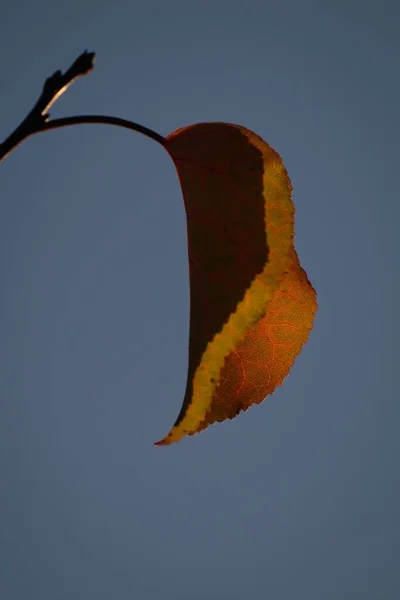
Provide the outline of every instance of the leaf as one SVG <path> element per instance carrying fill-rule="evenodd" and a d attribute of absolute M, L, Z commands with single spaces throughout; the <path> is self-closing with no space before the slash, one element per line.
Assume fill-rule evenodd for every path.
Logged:
<path fill-rule="evenodd" d="M 295 252 L 294 258 L 269 304 L 266 313 L 260 320 L 244 337 L 227 357 L 221 371 L 219 381 L 214 391 L 210 407 L 205 418 L 194 433 L 201 431 L 214 422 L 236 417 L 241 410 L 247 410 L 251 404 L 262 402 L 267 395 L 272 394 L 276 387 L 282 384 L 301 349 L 308 338 L 317 308 L 315 292 L 310 283 L 305 272 L 301 267 Z"/>
<path fill-rule="evenodd" d="M 190 324 L 188 378 L 182 409 L 171 431 L 158 445 L 166 445 L 203 430 L 212 423 L 234 417 L 254 403 L 259 403 L 284 380 L 308 336 L 316 309 L 315 293 L 298 261 L 294 248 L 294 209 L 291 197 L 291 184 L 280 156 L 256 134 L 240 126 L 222 123 L 201 123 L 177 130 L 167 137 L 167 148 L 175 164 L 182 187 L 187 219 L 190 285 Z"/>

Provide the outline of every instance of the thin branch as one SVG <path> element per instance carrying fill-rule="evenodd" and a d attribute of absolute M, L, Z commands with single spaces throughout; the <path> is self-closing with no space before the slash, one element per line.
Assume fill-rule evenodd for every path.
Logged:
<path fill-rule="evenodd" d="M 101 115 L 79 115 L 51 120 L 43 124 L 38 132 L 41 132 L 64 127 L 82 124 L 105 124 L 117 126 L 129 129 L 133 131 L 141 133 L 154 140 L 164 146 L 166 145 L 166 138 L 154 131 L 146 127 L 128 120 L 117 117 Z"/>
<path fill-rule="evenodd" d="M 84 51 L 64 74 L 58 70 L 45 81 L 41 95 L 32 109 L 21 123 L 14 131 L 0 146 L 0 162 L 23 141 L 34 134 L 62 127 L 87 123 L 106 124 L 121 126 L 145 135 L 165 146 L 166 142 L 165 138 L 150 129 L 130 121 L 115 117 L 94 115 L 70 117 L 59 119 L 51 120 L 48 111 L 54 103 L 76 79 L 91 72 L 94 66 L 95 53 Z"/>

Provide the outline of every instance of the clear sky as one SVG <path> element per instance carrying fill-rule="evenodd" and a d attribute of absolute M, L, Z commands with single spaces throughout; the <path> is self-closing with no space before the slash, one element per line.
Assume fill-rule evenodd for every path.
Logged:
<path fill-rule="evenodd" d="M 318 292 L 320 307 L 312 335 L 288 378 L 272 397 L 238 417 L 167 448 L 152 445 L 170 429 L 180 409 L 186 378 L 189 306 L 185 219 L 180 187 L 172 162 L 162 147 L 138 134 L 103 126 L 88 126 L 36 135 L 0 164 L 0 518 L 0 597 L 5 600 L 226 600 L 396 600 L 400 597 L 399 364 L 399 120 L 400 6 L 395 0 L 167 1 L 3 0 L 0 9 L 0 139 L 4 139 L 25 115 L 40 92 L 44 79 L 57 69 L 65 69 L 85 47 L 98 53 L 95 72 L 73 85 L 52 111 L 53 117 L 84 113 L 106 113 L 131 119 L 165 134 L 190 123 L 221 120 L 241 124 L 260 134 L 282 155 L 292 180 L 297 214 L 296 245 L 301 262 Z"/>

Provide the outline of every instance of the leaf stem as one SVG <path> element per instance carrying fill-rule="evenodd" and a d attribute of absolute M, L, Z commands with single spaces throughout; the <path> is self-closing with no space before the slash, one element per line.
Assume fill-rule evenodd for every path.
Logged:
<path fill-rule="evenodd" d="M 64 127 L 83 124 L 105 124 L 122 127 L 126 128 L 133 131 L 138 132 L 156 141 L 165 147 L 166 142 L 166 138 L 149 128 L 131 121 L 117 117 L 102 115 L 79 115 L 77 116 L 73 116 L 51 120 L 43 124 L 36 132 L 41 132 Z"/>
<path fill-rule="evenodd" d="M 78 78 L 91 72 L 94 66 L 95 54 L 85 51 L 78 57 L 64 74 L 59 70 L 45 80 L 42 91 L 35 105 L 20 124 L 0 146 L 0 162 L 7 156 L 21 143 L 32 135 L 49 130 L 69 126 L 83 124 L 108 124 L 123 127 L 141 133 L 165 146 L 167 141 L 163 136 L 146 127 L 121 118 L 106 116 L 89 115 L 75 116 L 51 120 L 48 111 L 54 103 L 68 88 Z"/>

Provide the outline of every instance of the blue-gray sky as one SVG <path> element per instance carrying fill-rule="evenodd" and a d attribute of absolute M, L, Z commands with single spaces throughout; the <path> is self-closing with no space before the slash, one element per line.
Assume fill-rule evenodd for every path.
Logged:
<path fill-rule="evenodd" d="M 312 335 L 284 385 L 259 407 L 170 447 L 158 448 L 151 444 L 166 434 L 178 414 L 185 388 L 189 308 L 185 218 L 180 189 L 172 161 L 161 147 L 138 134 L 97 125 L 43 134 L 29 140 L 0 165 L 0 467 L 1 471 L 0 596 L 5 600 L 140 599 L 193 600 L 214 599 L 395 600 L 400 597 L 400 532 L 398 335 L 400 291 L 398 269 L 399 186 L 398 182 L 400 9 L 396 0 L 279 1 L 97 1 L 3 0 L 0 10 L 0 140 L 7 136 L 35 101 L 45 78 L 58 68 L 65 69 L 84 48 L 98 52 L 95 72 L 73 85 L 52 110 L 53 117 L 84 113 L 107 113 L 135 120 L 164 134 L 193 122 L 221 120 L 241 124 L 257 132 L 281 153 L 292 180 L 297 213 L 296 244 L 300 258 L 318 292 L 320 307 Z"/>

